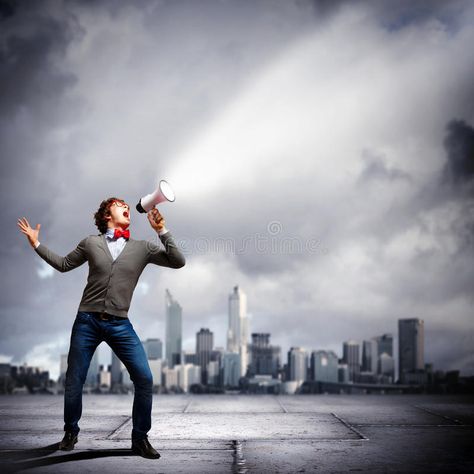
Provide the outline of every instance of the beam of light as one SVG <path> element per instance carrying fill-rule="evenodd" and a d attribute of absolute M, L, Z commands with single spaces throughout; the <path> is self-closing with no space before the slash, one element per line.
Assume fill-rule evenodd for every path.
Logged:
<path fill-rule="evenodd" d="M 328 130 L 341 132 L 345 128 L 334 111 L 343 109 L 350 114 L 353 100 L 343 93 L 337 92 L 339 85 L 332 75 L 317 68 L 317 63 L 324 60 L 323 46 L 317 40 L 310 38 L 288 51 L 249 82 L 250 86 L 239 94 L 221 113 L 216 119 L 202 127 L 201 132 L 173 161 L 173 165 L 167 175 L 178 193 L 193 198 L 211 194 L 230 185 L 234 187 L 252 186 L 265 176 L 278 177 L 299 166 L 302 174 L 313 169 L 315 162 L 326 162 L 331 149 L 333 133 Z"/>

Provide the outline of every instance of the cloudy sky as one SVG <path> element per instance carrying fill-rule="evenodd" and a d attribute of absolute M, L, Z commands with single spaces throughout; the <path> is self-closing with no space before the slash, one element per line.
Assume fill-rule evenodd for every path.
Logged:
<path fill-rule="evenodd" d="M 162 178 L 168 179 L 177 193 L 176 202 L 159 208 L 187 257 L 187 265 L 179 270 L 148 266 L 142 276 L 129 315 L 140 337 L 164 337 L 164 294 L 167 287 L 183 307 L 184 348 L 193 351 L 196 331 L 205 326 L 214 331 L 216 345 L 225 345 L 228 294 L 237 283 L 248 296 L 251 331 L 271 332 L 272 340 L 286 351 L 291 346 L 342 351 L 342 341 L 397 332 L 397 318 L 418 317 L 426 322 L 426 360 L 439 369 L 460 369 L 464 375 L 474 374 L 474 81 L 474 3 L 467 1 L 338 2 L 299 0 L 107 1 L 76 1 L 0 2 L 0 134 L 2 220 L 4 227 L 1 250 L 0 360 L 42 366 L 58 376 L 60 354 L 67 352 L 70 332 L 87 274 L 87 265 L 63 275 L 46 266 L 16 228 L 17 217 L 26 216 L 32 225 L 41 224 L 40 241 L 63 256 L 87 235 L 97 233 L 92 216 L 102 199 L 117 195 L 133 205 Z M 133 212 L 131 230 L 135 239 L 155 239 L 145 217 Z M 101 360 L 106 361 L 108 352 L 101 346 Z"/>

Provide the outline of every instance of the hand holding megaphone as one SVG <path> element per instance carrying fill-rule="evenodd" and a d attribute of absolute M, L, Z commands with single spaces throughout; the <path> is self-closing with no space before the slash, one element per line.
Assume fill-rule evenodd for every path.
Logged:
<path fill-rule="evenodd" d="M 146 213 L 153 209 L 156 205 L 162 202 L 175 202 L 175 195 L 171 187 L 167 181 L 161 180 L 156 190 L 153 192 L 141 198 L 139 202 L 136 207 L 137 211 L 141 213 Z"/>
<path fill-rule="evenodd" d="M 164 218 L 158 210 L 159 209 L 153 208 L 152 210 L 147 213 L 147 217 L 150 223 L 150 224 L 155 231 L 160 232 L 164 230 L 165 228 L 165 222 Z"/>

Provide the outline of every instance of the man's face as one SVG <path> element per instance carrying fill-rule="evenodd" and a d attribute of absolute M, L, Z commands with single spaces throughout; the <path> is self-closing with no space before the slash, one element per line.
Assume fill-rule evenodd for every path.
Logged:
<path fill-rule="evenodd" d="M 126 229 L 130 224 L 130 209 L 129 205 L 122 201 L 115 200 L 110 207 L 110 218 L 108 224 L 108 228 L 119 228 Z"/>

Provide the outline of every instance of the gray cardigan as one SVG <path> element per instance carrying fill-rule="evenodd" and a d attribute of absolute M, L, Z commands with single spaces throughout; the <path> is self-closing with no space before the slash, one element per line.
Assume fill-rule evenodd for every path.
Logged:
<path fill-rule="evenodd" d="M 149 263 L 172 268 L 182 268 L 185 264 L 185 258 L 176 245 L 170 231 L 159 237 L 164 246 L 164 250 L 157 245 L 148 241 L 129 239 L 121 253 L 114 262 L 104 235 L 92 235 L 82 240 L 74 250 L 64 257 L 58 256 L 41 243 L 35 250 L 39 256 L 58 271 L 66 272 L 78 267 L 87 261 L 89 265 L 89 274 L 78 311 L 91 312 L 104 312 L 124 318 L 128 317 L 128 312 L 135 287 L 141 274 L 145 267 Z"/>

